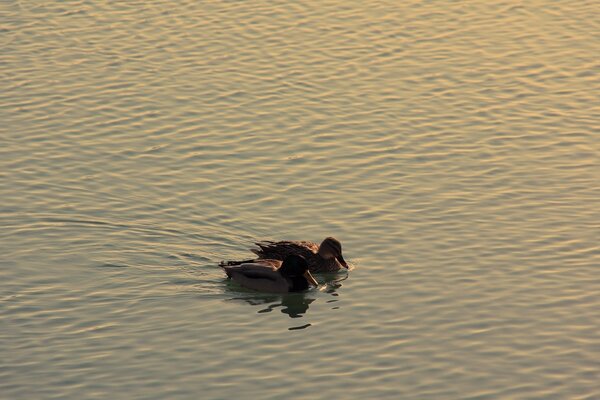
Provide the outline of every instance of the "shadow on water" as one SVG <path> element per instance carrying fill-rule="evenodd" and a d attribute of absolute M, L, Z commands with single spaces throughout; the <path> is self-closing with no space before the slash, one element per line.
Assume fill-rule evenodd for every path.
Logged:
<path fill-rule="evenodd" d="M 339 297 L 338 289 L 342 286 L 341 282 L 348 278 L 348 275 L 340 276 L 337 274 L 321 275 L 320 281 L 325 281 L 319 288 L 299 293 L 277 294 L 261 293 L 245 289 L 228 280 L 227 292 L 235 293 L 235 295 L 228 300 L 241 300 L 253 306 L 263 306 L 256 312 L 260 314 L 270 312 L 280 307 L 282 313 L 287 314 L 291 319 L 300 318 L 307 314 L 311 304 L 316 301 L 318 297 L 318 293 L 325 293 L 335 297 Z M 312 325 L 308 323 L 303 325 L 288 328 L 288 330 L 295 330 L 304 329 Z M 338 298 L 327 300 L 326 303 L 334 303 L 338 301 Z M 337 309 L 340 307 L 332 307 L 332 309 Z"/>

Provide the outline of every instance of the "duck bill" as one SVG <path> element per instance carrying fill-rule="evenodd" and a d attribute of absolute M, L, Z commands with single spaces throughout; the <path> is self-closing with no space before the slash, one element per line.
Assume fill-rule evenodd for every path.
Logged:
<path fill-rule="evenodd" d="M 341 254 L 340 255 L 336 257 L 338 261 L 341 265 L 347 269 L 350 267 L 348 265 Z"/>
<path fill-rule="evenodd" d="M 316 287 L 318 287 L 318 283 L 315 279 L 310 272 L 310 271 L 307 270 L 304 274 L 304 276 L 308 281 L 308 282 Z"/>

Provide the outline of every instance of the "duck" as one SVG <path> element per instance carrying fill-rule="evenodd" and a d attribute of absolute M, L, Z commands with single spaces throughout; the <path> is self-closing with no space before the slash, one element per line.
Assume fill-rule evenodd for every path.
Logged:
<path fill-rule="evenodd" d="M 318 283 L 309 271 L 308 264 L 304 257 L 296 254 L 291 254 L 282 259 L 284 261 L 272 259 L 250 260 L 251 262 L 222 262 L 219 264 L 225 272 L 228 278 L 247 288 L 261 292 L 280 293 L 299 292 L 307 290 L 312 285 L 317 287 Z"/>
<path fill-rule="evenodd" d="M 343 257 L 341 243 L 336 239 L 332 237 L 327 237 L 319 245 L 313 242 L 307 241 L 264 241 L 256 242 L 257 249 L 250 250 L 257 255 L 258 259 L 242 261 L 231 261 L 229 265 L 234 265 L 247 262 L 250 263 L 257 262 L 264 259 L 283 260 L 289 255 L 293 254 L 303 256 L 308 264 L 310 273 L 330 273 L 337 272 L 344 268 L 348 270 L 348 265 Z"/>

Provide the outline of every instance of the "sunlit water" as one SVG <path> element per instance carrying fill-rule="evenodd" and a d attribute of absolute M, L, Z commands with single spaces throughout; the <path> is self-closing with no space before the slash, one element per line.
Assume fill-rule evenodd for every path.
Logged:
<path fill-rule="evenodd" d="M 399 399 L 482 399 L 489 398 L 600 399 L 600 20 L 596 1 L 465 2 L 259 1 L 46 2 L 4 1 L 0 5 L 0 395 L 7 399 L 208 398 Z M 353 271 L 319 278 L 321 288 L 293 296 L 260 295 L 226 281 L 217 261 L 252 256 L 247 247 L 261 239 L 302 239 L 319 241 L 330 234 L 339 238 Z"/>

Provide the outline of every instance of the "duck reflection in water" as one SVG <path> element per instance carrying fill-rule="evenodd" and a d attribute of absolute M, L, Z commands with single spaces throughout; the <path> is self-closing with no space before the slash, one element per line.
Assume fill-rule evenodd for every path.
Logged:
<path fill-rule="evenodd" d="M 237 296 L 230 299 L 233 300 L 242 300 L 253 306 L 267 306 L 256 311 L 259 313 L 268 313 L 281 306 L 281 312 L 288 315 L 291 318 L 299 318 L 304 316 L 308 311 L 309 307 L 317 298 L 318 294 L 314 292 L 308 292 L 290 293 L 279 295 L 274 295 L 252 292 L 247 292 L 246 296 Z M 342 286 L 341 282 L 348 278 L 337 275 L 324 275 L 325 278 L 329 278 L 319 291 L 322 293 L 326 293 L 337 298 L 332 299 L 325 301 L 328 303 L 334 303 L 338 301 L 337 297 L 339 296 L 337 290 Z M 340 307 L 332 307 L 332 309 L 336 309 Z M 235 291 L 239 294 L 239 290 Z"/>
<path fill-rule="evenodd" d="M 308 298 L 303 294 L 297 294 L 291 294 L 283 296 L 281 298 L 274 301 L 269 305 L 265 308 L 258 311 L 258 313 L 262 313 L 269 312 L 278 307 L 282 307 L 280 312 L 287 314 L 291 318 L 299 318 L 303 316 L 308 310 L 310 304 L 317 300 L 313 298 Z M 280 300 L 280 303 L 275 301 Z"/>

